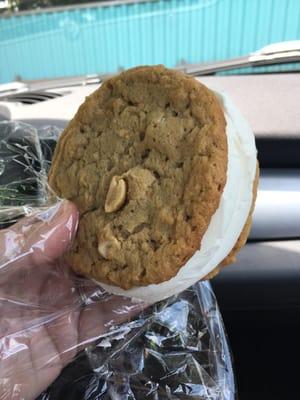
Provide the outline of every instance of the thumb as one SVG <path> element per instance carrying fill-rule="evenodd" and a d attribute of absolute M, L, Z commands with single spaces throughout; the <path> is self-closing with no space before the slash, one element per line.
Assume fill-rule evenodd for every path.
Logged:
<path fill-rule="evenodd" d="M 78 213 L 74 204 L 68 201 L 62 201 L 42 212 L 40 212 L 32 216 L 23 218 L 17 223 L 11 227 L 0 232 L 0 269 L 13 263 L 20 265 L 31 263 L 36 265 L 57 259 L 66 251 L 76 232 L 78 220 Z"/>

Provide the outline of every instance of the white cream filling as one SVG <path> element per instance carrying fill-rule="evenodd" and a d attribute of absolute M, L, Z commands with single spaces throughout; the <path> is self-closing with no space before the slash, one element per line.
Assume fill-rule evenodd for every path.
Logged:
<path fill-rule="evenodd" d="M 253 132 L 248 124 L 234 105 L 225 94 L 215 93 L 223 106 L 227 124 L 228 158 L 227 181 L 217 210 L 213 216 L 206 232 L 202 239 L 201 247 L 178 272 L 176 276 L 166 282 L 124 290 L 115 286 L 101 284 L 104 289 L 111 293 L 142 300 L 148 303 L 154 303 L 170 296 L 181 292 L 197 282 L 215 268 L 229 253 L 234 246 L 243 228 L 249 214 L 252 202 L 252 191 L 256 168 L 256 150 Z"/>

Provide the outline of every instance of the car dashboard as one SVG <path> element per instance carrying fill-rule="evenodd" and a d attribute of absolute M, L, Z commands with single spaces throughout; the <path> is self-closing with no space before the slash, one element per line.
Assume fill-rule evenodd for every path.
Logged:
<path fill-rule="evenodd" d="M 240 400 L 256 399 L 298 399 L 298 362 L 300 362 L 300 348 L 298 341 L 300 330 L 300 109 L 300 86 L 299 73 L 279 74 L 232 75 L 201 77 L 200 81 L 215 90 L 227 93 L 249 121 L 255 134 L 260 166 L 260 181 L 252 228 L 248 242 L 237 258 L 236 264 L 225 268 L 212 282 L 220 306 L 232 349 Z M 85 97 L 97 88 L 99 84 L 77 85 L 64 88 L 62 83 L 56 89 L 38 91 L 53 93 L 41 101 L 29 91 L 25 91 L 9 101 L 0 97 L 0 120 L 18 120 L 38 126 L 53 125 L 63 128 L 72 117 Z"/>

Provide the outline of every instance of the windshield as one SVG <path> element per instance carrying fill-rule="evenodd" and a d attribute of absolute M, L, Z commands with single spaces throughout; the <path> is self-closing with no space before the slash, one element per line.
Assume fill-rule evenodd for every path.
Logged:
<path fill-rule="evenodd" d="M 130 67 L 143 64 L 164 64 L 169 67 L 181 67 L 187 64 L 203 63 L 245 56 L 262 47 L 275 42 L 300 39 L 300 17 L 298 0 L 123 0 L 95 2 L 64 0 L 1 0 L 0 5 L 0 83 L 6 83 L 18 80 L 36 80 L 75 76 L 79 75 L 108 74 Z M 233 70 L 225 73 L 245 73 L 294 70 L 299 70 L 299 63 Z"/>

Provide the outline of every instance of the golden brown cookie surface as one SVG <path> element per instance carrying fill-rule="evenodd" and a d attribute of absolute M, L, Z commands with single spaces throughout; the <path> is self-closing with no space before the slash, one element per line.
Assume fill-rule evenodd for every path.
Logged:
<path fill-rule="evenodd" d="M 161 282 L 172 278 L 200 246 L 201 240 L 218 205 L 226 181 L 227 159 L 227 148 L 225 119 L 218 102 L 212 92 L 191 77 L 158 66 L 136 68 L 125 72 L 107 81 L 85 101 L 60 138 L 55 152 L 49 177 L 50 184 L 59 196 L 73 200 L 81 212 L 77 237 L 68 256 L 68 261 L 77 272 L 94 278 L 99 281 L 127 288 Z"/>

